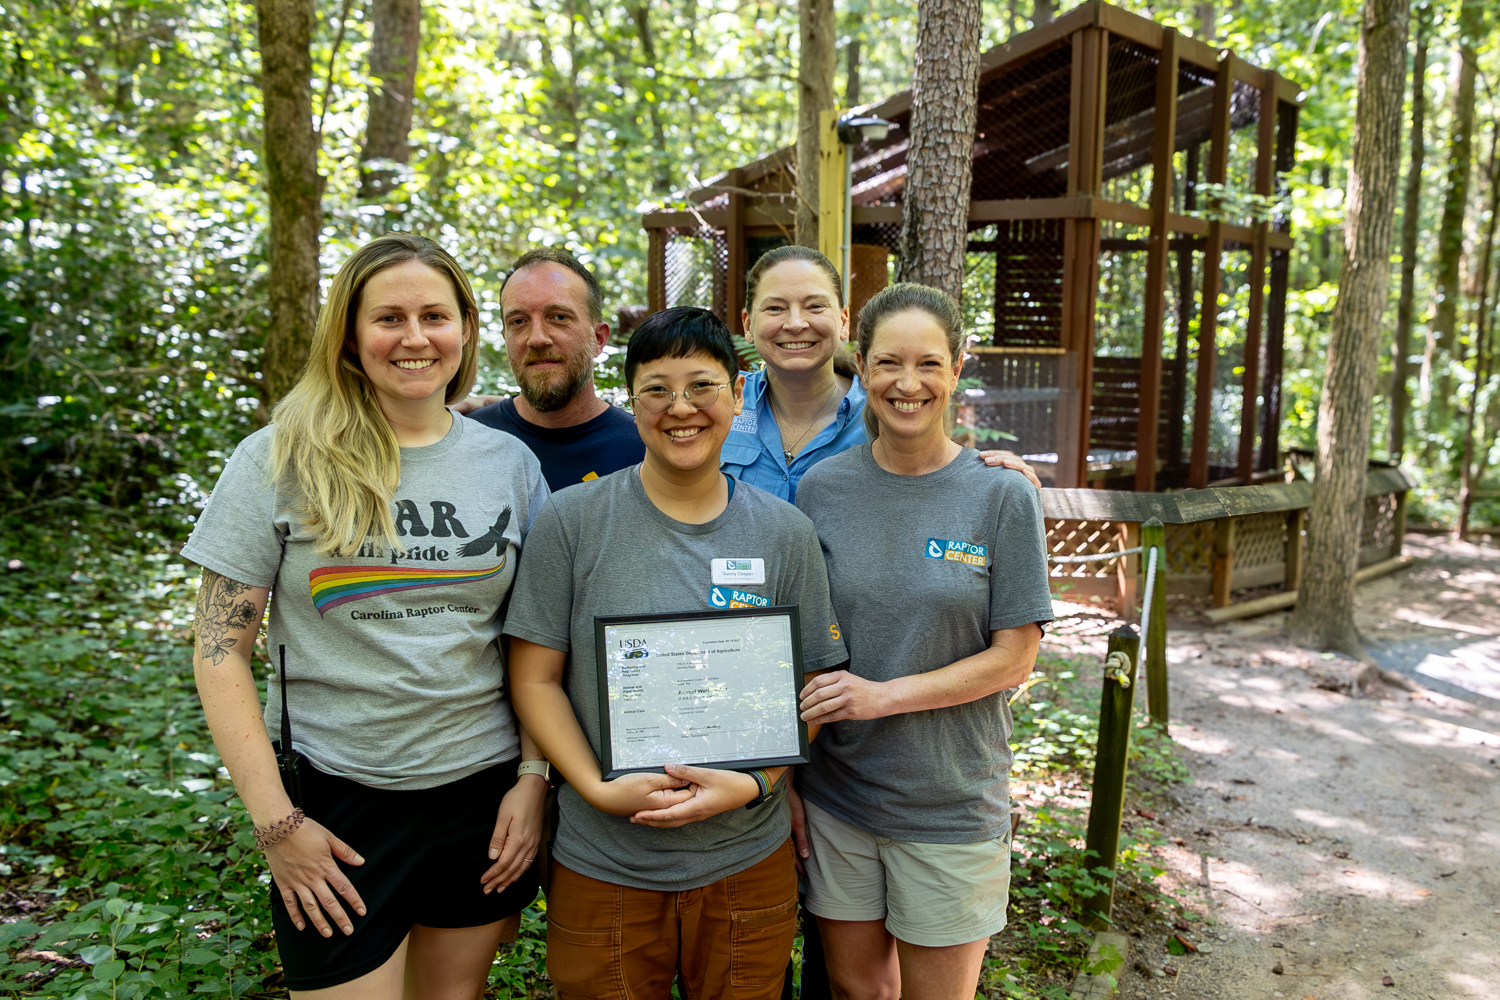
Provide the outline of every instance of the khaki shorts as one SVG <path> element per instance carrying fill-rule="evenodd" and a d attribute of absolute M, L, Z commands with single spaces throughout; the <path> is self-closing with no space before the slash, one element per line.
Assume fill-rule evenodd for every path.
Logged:
<path fill-rule="evenodd" d="M 898 940 L 924 947 L 947 947 L 985 939 L 1005 928 L 1010 878 L 1010 833 L 979 843 L 951 844 L 905 842 L 874 835 L 842 821 L 804 798 L 811 855 L 804 863 L 808 880 L 805 909 L 824 919 L 855 921 L 885 920 L 886 929 Z"/>

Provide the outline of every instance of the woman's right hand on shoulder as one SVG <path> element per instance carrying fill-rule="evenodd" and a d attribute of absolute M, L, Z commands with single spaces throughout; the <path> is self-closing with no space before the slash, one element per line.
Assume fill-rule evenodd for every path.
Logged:
<path fill-rule="evenodd" d="M 506 396 L 477 394 L 468 396 L 452 404 L 451 409 L 460 415 L 468 415 L 479 409 L 504 400 Z"/>
<path fill-rule="evenodd" d="M 351 906 L 357 915 L 365 916 L 366 908 L 356 889 L 334 860 L 355 866 L 362 865 L 365 860 L 355 850 L 311 818 L 306 818 L 294 832 L 265 852 L 288 913 L 299 932 L 309 920 L 323 937 L 331 937 L 333 932 L 324 914 L 332 918 L 346 936 L 353 933 L 352 922 L 339 901 L 339 896 Z"/>
<path fill-rule="evenodd" d="M 585 798 L 596 808 L 603 812 L 616 815 L 632 815 L 644 811 L 669 808 L 691 798 L 693 794 L 686 781 L 661 772 L 640 772 L 623 775 L 611 780 L 603 781 Z"/>

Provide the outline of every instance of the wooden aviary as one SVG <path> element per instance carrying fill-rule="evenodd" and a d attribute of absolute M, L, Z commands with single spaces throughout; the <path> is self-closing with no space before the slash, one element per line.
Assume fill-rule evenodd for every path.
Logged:
<path fill-rule="evenodd" d="M 1023 454 L 1049 485 L 1151 491 L 1259 481 L 1280 475 L 1281 372 L 1291 221 L 1280 200 L 1293 159 L 1300 99 L 1298 86 L 1237 56 L 1097 0 L 985 52 L 981 62 L 964 306 L 973 341 L 965 373 L 983 384 L 965 397 L 958 420 L 976 444 L 995 443 Z M 764 252 L 791 240 L 795 205 L 794 150 L 788 147 L 715 178 L 668 209 L 648 213 L 650 309 L 691 304 L 713 309 L 738 329 L 745 273 Z M 887 282 L 900 233 L 912 96 L 905 92 L 853 111 L 896 123 L 886 138 L 847 146 L 852 171 L 850 297 L 853 313 Z M 842 161 L 824 171 L 828 220 L 843 219 Z"/>
<path fill-rule="evenodd" d="M 957 422 L 966 443 L 1007 448 L 1025 456 L 1051 490 L 1043 494 L 1050 554 L 1070 556 L 1133 549 L 1152 510 L 1166 526 L 1166 592 L 1211 594 L 1215 605 L 1229 604 L 1233 591 L 1279 583 L 1295 588 L 1312 485 L 1285 482 L 1280 444 L 1283 348 L 1291 235 L 1284 177 L 1293 165 L 1301 89 L 1274 72 L 1099 0 L 1094 0 L 986 52 L 981 61 L 963 308 L 972 340 L 963 374 L 980 382 L 958 405 Z M 694 304 L 714 310 L 738 331 L 747 271 L 762 254 L 792 240 L 795 151 L 789 147 L 734 169 L 683 195 L 675 206 L 646 214 L 650 309 Z M 894 122 L 887 138 L 834 148 L 835 114 L 824 115 L 821 245 L 838 264 L 836 229 L 846 210 L 840 176 L 849 170 L 851 315 L 888 283 L 900 236 L 912 96 L 905 92 L 852 112 Z M 1139 558 L 1053 565 L 1054 591 L 1133 610 L 1139 597 Z M 1397 470 L 1372 473 L 1362 563 L 1399 544 L 1406 482 Z M 1217 487 L 1243 487 L 1243 501 Z"/>

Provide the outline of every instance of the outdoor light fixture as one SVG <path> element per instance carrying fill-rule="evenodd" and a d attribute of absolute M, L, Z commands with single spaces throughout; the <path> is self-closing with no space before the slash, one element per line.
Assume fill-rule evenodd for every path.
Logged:
<path fill-rule="evenodd" d="M 844 298 L 847 303 L 850 293 L 849 277 L 851 262 L 852 230 L 852 190 L 853 158 L 848 149 L 862 141 L 880 142 L 886 139 L 891 129 L 898 127 L 891 121 L 875 116 L 856 117 L 850 114 L 837 119 L 836 130 L 838 141 L 845 147 L 845 161 L 843 231 L 841 235 L 841 268 Z"/>
<path fill-rule="evenodd" d="M 891 121 L 876 116 L 858 117 L 847 116 L 837 121 L 838 139 L 846 145 L 854 145 L 861 141 L 879 142 L 885 140 L 891 128 L 898 127 Z"/>

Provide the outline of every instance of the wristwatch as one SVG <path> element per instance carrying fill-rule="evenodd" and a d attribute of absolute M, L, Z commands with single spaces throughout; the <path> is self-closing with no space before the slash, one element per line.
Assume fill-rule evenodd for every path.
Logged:
<path fill-rule="evenodd" d="M 550 786 L 551 782 L 551 773 L 550 762 L 544 759 L 523 760 L 517 767 L 517 777 L 530 774 L 541 776 Z"/>

